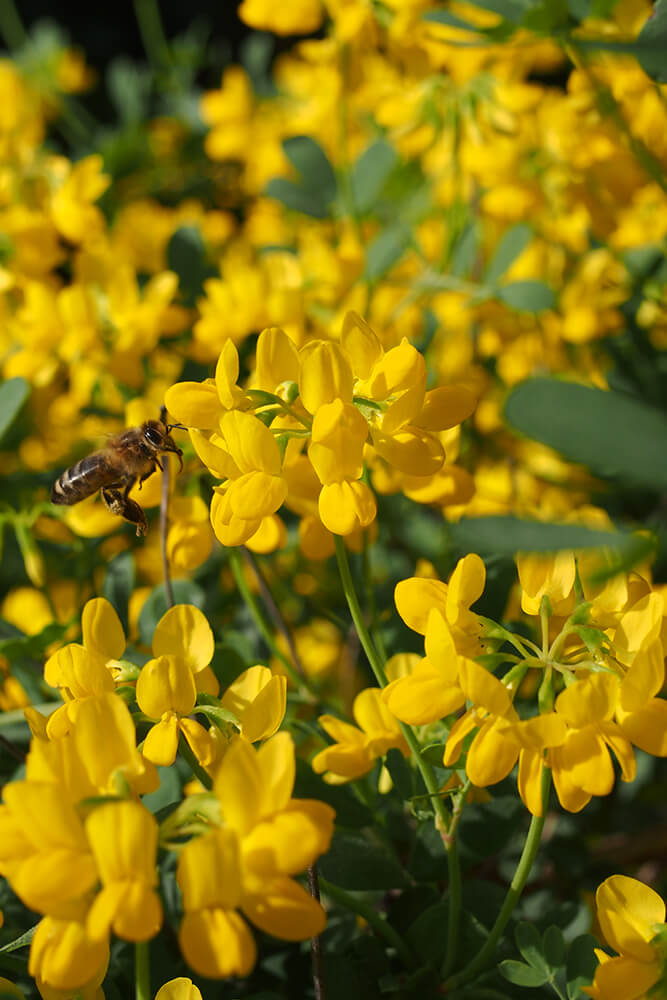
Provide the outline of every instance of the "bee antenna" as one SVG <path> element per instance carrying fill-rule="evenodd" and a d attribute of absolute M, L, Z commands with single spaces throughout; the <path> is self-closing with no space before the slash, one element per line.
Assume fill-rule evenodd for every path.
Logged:
<path fill-rule="evenodd" d="M 167 433 L 170 433 L 174 429 L 178 429 L 187 430 L 188 428 L 184 425 L 180 423 L 174 423 L 170 424 L 166 424 Z"/>

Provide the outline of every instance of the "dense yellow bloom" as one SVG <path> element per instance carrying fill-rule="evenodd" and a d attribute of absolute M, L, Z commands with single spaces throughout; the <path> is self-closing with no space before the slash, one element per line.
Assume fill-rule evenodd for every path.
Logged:
<path fill-rule="evenodd" d="M 225 480 L 215 491 L 210 515 L 216 535 L 224 545 L 237 545 L 248 541 L 284 502 L 304 516 L 304 485 L 309 495 L 308 514 L 317 512 L 325 529 L 346 537 L 372 524 L 377 510 L 374 494 L 362 477 L 366 460 L 417 478 L 411 485 L 417 494 L 443 467 L 446 455 L 436 432 L 455 426 L 472 413 L 474 396 L 462 388 L 426 390 L 426 367 L 422 356 L 406 339 L 386 352 L 375 332 L 354 312 L 347 313 L 339 342 L 315 338 L 297 350 L 283 330 L 268 327 L 257 339 L 256 370 L 245 392 L 238 384 L 239 362 L 237 348 L 228 339 L 220 352 L 214 381 L 177 383 L 166 392 L 165 403 L 178 420 L 191 427 L 191 437 L 198 455 L 215 477 Z M 303 480 L 314 472 L 320 488 Z M 281 435 L 285 442 L 282 452 L 274 435 Z M 305 455 L 311 469 L 302 468 Z M 311 504 L 316 489 L 317 508 Z M 247 411 L 256 408 L 257 418 Z"/>

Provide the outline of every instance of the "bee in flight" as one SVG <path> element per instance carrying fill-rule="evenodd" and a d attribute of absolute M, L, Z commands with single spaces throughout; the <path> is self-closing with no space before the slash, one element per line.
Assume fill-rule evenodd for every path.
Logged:
<path fill-rule="evenodd" d="M 140 488 L 144 481 L 158 468 L 163 469 L 159 459 L 160 454 L 170 452 L 178 455 L 181 471 L 183 467 L 182 452 L 171 437 L 173 428 L 187 429 L 179 424 L 167 424 L 164 407 L 158 420 L 149 420 L 137 427 L 130 428 L 109 439 L 105 448 L 84 458 L 62 473 L 52 487 L 51 502 L 58 505 L 73 505 L 100 490 L 103 502 L 111 513 L 119 515 L 136 526 L 136 536 L 145 534 L 148 527 L 144 510 L 127 495 L 138 479 Z"/>

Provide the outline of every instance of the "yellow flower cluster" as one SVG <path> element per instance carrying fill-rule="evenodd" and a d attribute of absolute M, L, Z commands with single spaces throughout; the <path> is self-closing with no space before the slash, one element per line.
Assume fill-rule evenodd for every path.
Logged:
<path fill-rule="evenodd" d="M 633 781 L 636 769 L 633 746 L 659 757 L 667 756 L 667 702 L 659 696 L 664 683 L 667 618 L 663 594 L 640 575 L 618 576 L 602 588 L 590 584 L 591 558 L 565 552 L 555 557 L 527 556 L 518 558 L 522 611 L 537 624 L 538 642 L 480 617 L 469 609 L 484 590 L 485 568 L 481 558 L 471 554 L 460 561 L 447 584 L 428 577 L 400 581 L 395 590 L 396 609 L 407 626 L 425 637 L 425 655 L 385 687 L 381 696 L 391 715 L 378 709 L 359 718 L 366 740 L 355 727 L 324 717 L 319 721 L 336 742 L 312 761 L 316 771 L 328 767 L 335 780 L 351 780 L 370 769 L 364 758 L 365 747 L 377 745 L 376 758 L 401 742 L 392 717 L 415 726 L 432 726 L 437 735 L 446 721 L 443 765 L 463 770 L 472 786 L 485 787 L 505 779 L 518 763 L 518 788 L 523 801 L 534 816 L 543 816 L 542 774 L 545 766 L 550 769 L 561 806 L 578 813 L 594 796 L 610 794 L 615 778 L 611 754 L 619 761 L 623 781 Z M 531 670 L 539 671 L 538 714 L 528 717 L 514 705 Z M 493 665 L 511 664 L 505 675 L 499 678 L 483 663 L 486 657 Z M 368 689 L 356 701 L 378 696 L 379 689 Z M 466 712 L 452 723 L 452 716 L 467 704 Z"/>
<path fill-rule="evenodd" d="M 82 620 L 82 642 L 62 646 L 46 661 L 45 681 L 58 689 L 65 703 L 47 718 L 31 707 L 25 711 L 34 732 L 23 779 L 6 784 L 0 809 L 0 870 L 24 904 L 43 915 L 31 945 L 29 970 L 44 996 L 94 995 L 107 971 L 110 934 L 138 943 L 156 936 L 162 924 L 162 906 L 157 891 L 157 849 L 180 848 L 177 875 L 185 910 L 179 938 L 190 967 L 209 978 L 248 974 L 255 962 L 255 943 L 243 915 L 261 929 L 287 940 L 301 940 L 320 932 L 325 922 L 324 910 L 293 878 L 327 849 L 333 828 L 333 810 L 322 802 L 292 798 L 295 770 L 294 744 L 288 732 L 275 735 L 285 713 L 286 680 L 260 665 L 245 670 L 218 700 L 219 685 L 209 666 L 215 642 L 204 614 L 192 605 L 175 605 L 160 619 L 153 637 L 153 657 L 141 669 L 123 658 L 126 642 L 119 619 L 108 601 L 98 597 L 85 604 Z M 140 798 L 160 784 L 155 765 L 171 766 L 181 733 L 212 792 L 197 790 L 159 824 Z M 213 723 L 207 728 L 190 717 L 195 710 Z M 195 709 L 197 691 L 208 694 L 208 701 Z M 143 730 L 141 749 L 136 746 L 138 728 Z M 183 843 L 194 829 L 201 834 Z"/>
<path fill-rule="evenodd" d="M 339 341 L 326 340 L 310 341 L 299 352 L 285 332 L 277 327 L 262 331 L 257 341 L 256 368 L 245 391 L 238 385 L 239 359 L 235 345 L 228 340 L 217 363 L 215 378 L 202 383 L 178 383 L 167 391 L 165 404 L 178 421 L 189 427 L 194 448 L 211 473 L 225 482 L 216 488 L 210 512 L 215 535 L 226 546 L 245 544 L 265 552 L 280 545 L 285 533 L 275 516 L 282 503 L 299 515 L 302 547 L 311 558 L 324 558 L 333 552 L 332 534 L 349 535 L 372 524 L 376 515 L 375 495 L 362 479 L 365 465 L 378 472 L 381 483 L 393 478 L 393 488 L 417 497 L 428 491 L 430 499 L 449 488 L 442 432 L 457 425 L 473 411 L 474 397 L 463 387 L 440 387 L 426 392 L 427 373 L 423 357 L 406 339 L 387 352 L 378 337 L 356 313 L 346 315 Z"/>

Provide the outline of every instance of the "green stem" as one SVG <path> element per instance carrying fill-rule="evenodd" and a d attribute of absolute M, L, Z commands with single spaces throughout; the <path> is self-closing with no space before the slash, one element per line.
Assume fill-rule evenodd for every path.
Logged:
<path fill-rule="evenodd" d="M 329 882 L 320 875 L 319 882 L 321 891 L 335 902 L 349 910 L 358 914 L 381 936 L 394 948 L 407 967 L 414 968 L 415 964 L 415 958 L 403 939 L 385 918 L 371 905 L 363 900 L 357 895 L 349 892 Z"/>
<path fill-rule="evenodd" d="M 380 687 L 385 687 L 388 682 L 383 666 L 364 621 L 359 602 L 354 586 L 344 543 L 341 536 L 334 535 L 335 549 L 341 581 L 351 615 L 361 643 L 370 665 Z M 404 723 L 398 723 L 411 751 L 414 760 L 421 774 L 428 793 L 432 799 L 436 815 L 436 824 L 444 840 L 450 824 L 450 817 L 440 793 L 439 786 L 431 767 L 421 754 L 421 748 L 413 729 Z"/>
<path fill-rule="evenodd" d="M 144 48 L 150 62 L 154 69 L 163 67 L 169 62 L 169 50 L 168 43 L 163 30 L 158 0 L 134 0 L 135 15 Z"/>
<path fill-rule="evenodd" d="M 484 945 L 475 957 L 461 972 L 447 980 L 444 984 L 445 991 L 449 992 L 472 980 L 476 974 L 492 960 L 499 940 L 521 896 L 537 854 L 545 821 L 551 778 L 551 770 L 543 765 L 542 782 L 542 814 L 539 818 L 533 815 L 522 853 L 502 908 Z"/>
<path fill-rule="evenodd" d="M 313 694 L 307 680 L 299 675 L 293 665 L 276 643 L 273 631 L 263 614 L 255 595 L 251 591 L 244 574 L 241 556 L 238 550 L 234 548 L 228 549 L 231 570 L 240 593 L 259 631 L 272 654 L 281 661 L 291 681 L 300 693 L 309 695 L 312 702 Z"/>
<path fill-rule="evenodd" d="M 457 838 L 455 833 L 448 836 L 447 847 L 448 879 L 448 916 L 446 949 L 442 975 L 446 977 L 453 969 L 458 950 L 460 917 L 462 894 L 462 887 Z"/>
<path fill-rule="evenodd" d="M 193 774 L 207 790 L 211 790 L 213 786 L 213 781 L 211 777 L 200 764 L 185 738 L 181 733 L 179 736 L 179 752 L 191 769 Z"/>
<path fill-rule="evenodd" d="M 135 945 L 135 972 L 136 990 L 135 994 L 136 1000 L 151 1000 L 150 971 L 149 943 L 147 942 L 137 942 Z"/>
<path fill-rule="evenodd" d="M 26 32 L 13 0 L 0 0 L 0 33 L 7 47 L 11 52 L 21 48 L 25 43 L 27 36 Z"/>
<path fill-rule="evenodd" d="M 378 611 L 372 584 L 372 574 L 370 554 L 370 547 L 368 531 L 363 531 L 363 545 L 362 552 L 364 585 L 371 624 L 373 640 L 376 648 L 381 658 L 386 662 L 387 656 L 379 625 L 379 620 Z"/>

